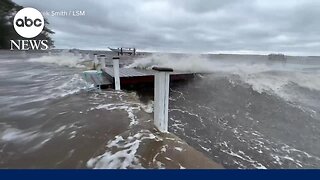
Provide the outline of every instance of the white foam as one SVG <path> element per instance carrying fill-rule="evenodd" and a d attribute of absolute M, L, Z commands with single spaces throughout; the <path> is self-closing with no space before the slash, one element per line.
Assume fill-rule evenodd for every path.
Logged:
<path fill-rule="evenodd" d="M 130 168 L 137 169 L 141 169 L 143 168 L 136 154 L 140 145 L 143 140 L 150 139 L 156 139 L 156 136 L 151 133 L 152 132 L 146 131 L 141 131 L 136 134 L 125 139 L 121 136 L 116 136 L 114 140 L 108 142 L 107 146 L 105 146 L 109 149 L 103 154 L 96 157 L 92 158 L 87 162 L 87 168 L 102 169 L 125 169 Z M 114 152 L 110 151 L 113 147 L 117 150 Z"/>
<path fill-rule="evenodd" d="M 153 101 L 149 101 L 149 103 L 148 104 L 144 104 L 134 101 L 127 101 L 122 97 L 126 94 L 119 93 L 117 94 L 120 100 L 120 102 L 119 103 L 99 104 L 99 105 L 95 107 L 90 109 L 91 110 L 100 110 L 102 109 L 111 111 L 116 110 L 123 110 L 127 112 L 128 117 L 130 120 L 130 126 L 137 125 L 138 123 L 138 119 L 136 115 L 136 113 L 142 110 L 143 110 L 148 113 L 152 113 L 153 111 Z M 131 95 L 136 96 L 135 94 L 131 94 Z M 118 92 L 113 92 L 116 93 Z"/>
<path fill-rule="evenodd" d="M 218 144 L 221 146 L 221 151 L 231 156 L 233 156 L 244 161 L 246 161 L 248 162 L 257 169 L 267 169 L 266 166 L 265 166 L 261 163 L 253 159 L 248 155 L 247 155 L 242 151 L 235 152 L 229 147 L 228 143 L 224 141 L 224 142 Z"/>
<path fill-rule="evenodd" d="M 32 131 L 30 132 L 25 132 L 18 129 L 12 128 L 7 128 L 9 129 L 5 129 L 4 132 L 1 133 L 1 140 L 5 141 L 9 142 L 7 141 L 20 142 L 18 143 L 22 142 L 25 143 L 30 141 L 38 137 L 38 133 Z"/>
<path fill-rule="evenodd" d="M 130 104 L 125 103 L 121 103 L 119 104 L 107 104 L 99 105 L 95 108 L 90 109 L 92 110 L 94 109 L 98 109 L 115 110 L 125 110 L 127 112 L 128 116 L 128 117 L 131 121 L 130 122 L 130 126 L 135 125 L 138 123 L 137 118 L 134 113 L 134 110 L 140 111 L 140 107 L 138 106 L 135 107 Z"/>
<path fill-rule="evenodd" d="M 153 112 L 154 102 L 155 101 L 150 101 L 149 103 L 145 105 L 143 104 L 141 104 L 142 109 L 147 113 L 152 113 Z"/>

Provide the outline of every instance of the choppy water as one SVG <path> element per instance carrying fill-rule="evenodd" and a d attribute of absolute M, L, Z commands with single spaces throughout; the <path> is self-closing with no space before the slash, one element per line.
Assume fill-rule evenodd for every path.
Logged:
<path fill-rule="evenodd" d="M 130 66 L 148 67 L 155 64 L 181 70 L 195 71 L 205 73 L 187 82 L 171 84 L 169 111 L 169 130 L 213 160 L 222 164 L 227 168 L 320 168 L 320 59 L 314 58 L 290 57 L 286 64 L 274 62 L 270 63 L 265 56 L 181 56 L 156 55 L 137 60 Z M 84 61 L 90 57 L 83 58 L 64 53 L 49 56 L 36 54 L 11 53 L 2 51 L 0 55 L 0 168 L 164 168 L 163 164 L 155 160 L 147 161 L 147 156 L 137 155 L 138 149 L 144 147 L 147 140 L 161 141 L 152 127 L 152 96 L 148 93 L 141 98 L 134 91 L 115 92 L 111 90 L 101 91 L 94 90 L 91 85 L 82 80 L 81 73 L 85 68 Z M 162 153 L 167 146 L 162 144 L 159 148 Z"/>

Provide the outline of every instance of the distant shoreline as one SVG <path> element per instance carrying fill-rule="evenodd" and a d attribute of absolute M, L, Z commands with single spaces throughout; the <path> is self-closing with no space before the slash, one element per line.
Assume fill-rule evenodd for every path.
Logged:
<path fill-rule="evenodd" d="M 253 56 L 264 57 L 270 55 L 268 54 L 248 54 L 226 53 L 181 53 L 163 52 L 158 52 L 142 51 L 138 51 L 138 53 L 151 54 L 163 54 L 182 55 L 205 55 L 224 56 Z M 52 50 L 41 51 L 29 50 L 31 51 L 26 51 L 28 53 L 45 53 L 48 51 L 55 51 L 74 50 L 83 51 L 87 52 L 88 51 L 106 53 L 106 52 L 110 53 L 113 52 L 107 49 L 105 50 L 97 50 L 79 49 L 50 49 Z M 302 57 L 307 58 L 305 57 L 312 58 L 320 58 L 320 55 L 290 55 L 284 54 L 285 56 L 290 57 Z M 3 52 L 24 52 L 24 51 L 14 50 L 12 51 L 8 49 L 0 49 L 0 53 Z"/>

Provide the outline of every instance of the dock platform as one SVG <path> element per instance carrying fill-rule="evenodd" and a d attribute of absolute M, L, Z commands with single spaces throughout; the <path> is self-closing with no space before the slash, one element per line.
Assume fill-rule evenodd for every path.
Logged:
<path fill-rule="evenodd" d="M 120 68 L 119 71 L 121 86 L 144 84 L 153 83 L 154 81 L 154 76 L 156 72 L 157 71 L 144 69 L 128 68 Z M 187 72 L 170 72 L 170 81 L 174 81 L 185 80 L 194 76 L 195 73 Z M 113 67 L 106 67 L 102 69 L 104 75 L 108 80 L 114 84 L 114 74 Z"/>

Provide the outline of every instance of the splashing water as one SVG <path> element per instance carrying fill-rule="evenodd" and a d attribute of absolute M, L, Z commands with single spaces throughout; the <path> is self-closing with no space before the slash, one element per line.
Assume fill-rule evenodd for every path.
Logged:
<path fill-rule="evenodd" d="M 252 86 L 254 90 L 260 93 L 265 92 L 275 94 L 283 98 L 288 99 L 293 98 L 294 95 L 288 95 L 287 87 L 293 84 L 311 90 L 320 91 L 320 65 L 300 65 L 290 64 L 290 61 L 285 65 L 278 63 L 268 64 L 268 62 L 262 60 L 250 61 L 239 61 L 235 59 L 225 60 L 224 59 L 212 58 L 202 55 L 186 55 L 178 56 L 163 54 L 154 54 L 154 55 L 136 60 L 127 68 L 145 68 L 149 69 L 155 66 L 166 67 L 172 68 L 177 71 L 185 71 L 201 73 L 223 73 L 227 75 L 238 75 L 242 81 Z M 313 68 L 317 70 L 311 73 L 304 70 L 309 68 Z"/>
<path fill-rule="evenodd" d="M 65 51 L 63 52 L 58 54 L 52 55 L 48 55 L 36 58 L 32 58 L 28 60 L 31 62 L 36 62 L 43 63 L 56 64 L 56 65 L 69 67 L 76 68 L 84 68 L 87 66 L 80 64 L 83 62 L 87 60 L 89 60 L 89 56 L 87 55 L 88 56 L 84 58 L 78 55 L 73 55 L 75 54 L 71 53 Z"/>

